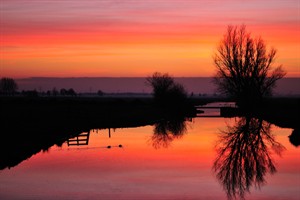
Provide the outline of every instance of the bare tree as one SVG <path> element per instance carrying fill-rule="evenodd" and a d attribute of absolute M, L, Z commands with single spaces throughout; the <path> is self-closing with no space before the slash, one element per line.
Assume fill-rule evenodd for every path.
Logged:
<path fill-rule="evenodd" d="M 223 39 L 220 43 L 214 56 L 214 63 L 217 69 L 217 73 L 214 78 L 214 82 L 217 86 L 220 93 L 236 98 L 238 104 L 245 104 L 247 105 L 259 102 L 263 97 L 271 95 L 272 91 L 275 86 L 276 81 L 284 77 L 285 73 L 279 65 L 273 71 L 272 68 L 277 51 L 272 47 L 268 52 L 265 42 L 260 38 L 252 38 L 250 33 L 246 32 L 246 25 L 240 26 L 228 26 L 228 27 Z"/>
<path fill-rule="evenodd" d="M 17 84 L 14 79 L 10 78 L 7 78 L 5 77 L 0 80 L 0 92 L 6 94 L 14 94 L 18 88 Z"/>

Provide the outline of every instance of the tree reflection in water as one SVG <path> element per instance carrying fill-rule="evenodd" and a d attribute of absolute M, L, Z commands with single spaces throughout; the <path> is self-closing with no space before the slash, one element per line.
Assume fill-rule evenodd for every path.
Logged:
<path fill-rule="evenodd" d="M 259 119 L 245 117 L 240 119 L 234 126 L 227 126 L 227 130 L 220 133 L 219 140 L 217 147 L 217 152 L 218 154 L 213 166 L 217 178 L 220 182 L 226 192 L 229 199 L 239 198 L 244 199 L 245 193 L 250 191 L 250 187 L 254 185 L 256 188 L 260 188 L 265 182 L 265 177 L 266 173 L 272 174 L 276 172 L 276 168 L 272 159 L 270 152 L 272 150 L 279 155 L 285 149 L 283 145 L 275 141 L 274 135 L 271 134 L 271 124 Z"/>
<path fill-rule="evenodd" d="M 176 139 L 180 138 L 185 134 L 187 130 L 187 126 L 186 121 L 190 121 L 193 119 L 187 118 L 174 118 L 176 119 L 164 120 L 154 124 L 154 132 L 151 138 L 151 142 L 154 148 L 161 148 L 161 147 L 165 148 L 169 147 L 173 140 Z"/>

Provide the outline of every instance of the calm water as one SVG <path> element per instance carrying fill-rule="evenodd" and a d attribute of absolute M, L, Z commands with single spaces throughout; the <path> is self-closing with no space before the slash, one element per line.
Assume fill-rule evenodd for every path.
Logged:
<path fill-rule="evenodd" d="M 61 147 L 53 146 L 46 152 L 41 152 L 22 162 L 15 167 L 0 171 L 0 199 L 179 199 L 227 199 L 228 195 L 232 197 L 251 199 L 300 199 L 300 149 L 291 144 L 288 137 L 293 129 L 283 129 L 258 120 L 235 118 L 228 119 L 220 118 L 196 118 L 191 121 L 179 122 L 175 125 L 163 124 L 134 128 L 127 128 L 112 130 L 110 139 L 108 129 L 96 130 L 91 130 L 88 139 L 88 145 L 68 145 L 67 140 Z M 83 136 L 81 143 L 86 142 L 87 137 Z M 68 143 L 74 144 L 73 140 Z"/>

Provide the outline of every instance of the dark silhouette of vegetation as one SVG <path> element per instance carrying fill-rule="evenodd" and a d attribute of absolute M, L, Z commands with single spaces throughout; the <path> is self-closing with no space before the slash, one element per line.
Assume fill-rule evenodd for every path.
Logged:
<path fill-rule="evenodd" d="M 101 90 L 98 90 L 97 95 L 99 96 L 103 96 L 104 94 L 105 93 Z"/>
<path fill-rule="evenodd" d="M 71 88 L 67 91 L 67 95 L 73 96 L 77 96 L 77 93 L 73 90 L 75 89 Z"/>
<path fill-rule="evenodd" d="M 153 91 L 154 98 L 157 103 L 164 106 L 173 105 L 175 105 L 180 106 L 185 104 L 186 102 L 187 96 L 187 92 L 184 87 L 184 86 L 180 84 L 175 82 L 173 78 L 167 74 L 168 73 L 163 74 L 156 72 L 154 74 L 146 79 L 146 83 L 152 87 Z"/>
<path fill-rule="evenodd" d="M 298 147 L 300 144 L 300 131 L 299 131 L 300 129 L 299 128 L 295 128 L 297 129 L 294 129 L 289 137 L 289 139 L 290 143 L 294 145 L 296 147 Z"/>
<path fill-rule="evenodd" d="M 275 87 L 276 81 L 284 77 L 285 73 L 279 65 L 273 71 L 272 68 L 277 51 L 272 47 L 268 52 L 265 42 L 260 38 L 253 39 L 250 33 L 246 32 L 246 28 L 243 24 L 242 26 L 228 26 L 228 27 L 223 39 L 219 45 L 214 56 L 214 63 L 218 72 L 214 78 L 214 82 L 217 86 L 219 91 L 223 94 L 234 97 L 240 107 L 246 108 L 250 108 L 260 103 L 260 102 L 263 97 L 270 96 L 274 87 Z"/>
<path fill-rule="evenodd" d="M 59 94 L 58 90 L 54 87 L 51 92 L 51 93 L 53 96 L 57 96 Z"/>
<path fill-rule="evenodd" d="M 151 138 L 151 142 L 154 148 L 158 148 L 162 147 L 165 148 L 169 147 L 173 140 L 176 139 L 180 138 L 185 134 L 187 130 L 186 126 L 186 120 L 188 119 L 182 118 L 174 118 L 176 119 L 164 120 L 154 124 L 154 132 Z"/>
<path fill-rule="evenodd" d="M 18 86 L 14 79 L 5 77 L 3 78 L 1 78 L 0 83 L 0 93 L 7 95 L 11 95 L 15 94 L 18 88 Z"/>
<path fill-rule="evenodd" d="M 228 126 L 226 131 L 221 131 L 217 148 L 218 155 L 214 163 L 213 168 L 218 179 L 226 192 L 229 199 L 236 198 L 244 199 L 246 192 L 250 192 L 250 187 L 254 185 L 255 187 L 260 188 L 265 182 L 265 176 L 267 172 L 272 174 L 276 172 L 276 168 L 270 155 L 271 148 L 276 154 L 280 155 L 285 148 L 279 143 L 275 139 L 271 132 L 270 128 L 271 124 L 259 119 L 247 117 L 243 117 L 233 126 Z"/>
<path fill-rule="evenodd" d="M 65 96 L 76 96 L 77 95 L 73 88 L 68 89 L 68 90 L 64 88 L 63 87 L 60 91 L 60 95 Z"/>
<path fill-rule="evenodd" d="M 47 90 L 46 94 L 47 96 L 51 96 L 51 91 L 49 90 Z"/>
<path fill-rule="evenodd" d="M 258 108 L 253 110 L 252 114 L 258 118 L 260 118 L 264 119 L 264 120 L 283 128 L 287 128 L 298 129 L 300 128 L 300 99 L 298 98 L 287 98 L 283 97 L 277 98 L 273 97 L 271 98 L 267 98 L 263 99 L 263 101 L 260 106 L 256 107 Z"/>
<path fill-rule="evenodd" d="M 64 95 L 62 96 L 66 95 L 67 91 L 67 90 L 63 88 L 61 89 L 60 90 L 60 95 Z"/>
<path fill-rule="evenodd" d="M 39 95 L 37 91 L 35 90 L 29 90 L 25 91 L 21 91 L 23 92 L 21 93 L 23 96 L 30 97 L 38 97 Z"/>

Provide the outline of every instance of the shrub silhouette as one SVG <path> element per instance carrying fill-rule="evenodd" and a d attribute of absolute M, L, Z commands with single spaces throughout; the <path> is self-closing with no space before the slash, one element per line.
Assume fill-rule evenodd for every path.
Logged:
<path fill-rule="evenodd" d="M 180 84 L 175 82 L 173 78 L 166 73 L 164 74 L 158 73 L 160 72 L 155 72 L 154 74 L 146 79 L 146 83 L 152 87 L 153 91 L 154 98 L 157 103 L 164 106 L 169 105 L 175 105 L 175 104 L 179 106 L 184 104 L 187 98 L 187 93 L 183 85 Z"/>

